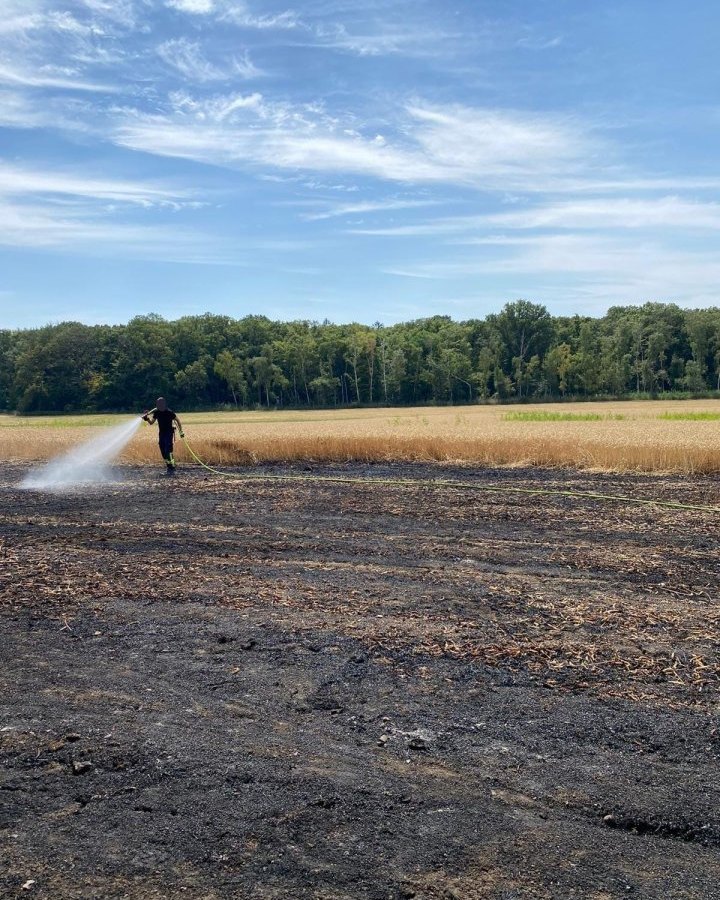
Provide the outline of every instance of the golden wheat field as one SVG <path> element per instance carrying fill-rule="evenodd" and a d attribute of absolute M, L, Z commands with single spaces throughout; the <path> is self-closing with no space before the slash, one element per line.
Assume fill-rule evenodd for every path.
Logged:
<path fill-rule="evenodd" d="M 213 465 L 243 465 L 274 461 L 445 461 L 507 466 L 534 465 L 622 471 L 710 473 L 720 472 L 720 400 L 541 404 L 534 405 L 360 409 L 352 410 L 193 413 L 181 415 L 187 439 L 199 457 Z M 0 416 L 0 451 L 6 460 L 45 460 L 99 433 L 101 429 L 128 420 L 128 416 L 91 415 L 52 417 Z M 142 425 L 120 459 L 130 463 L 159 463 L 156 429 Z M 175 455 L 181 461 L 193 462 L 180 441 Z"/>

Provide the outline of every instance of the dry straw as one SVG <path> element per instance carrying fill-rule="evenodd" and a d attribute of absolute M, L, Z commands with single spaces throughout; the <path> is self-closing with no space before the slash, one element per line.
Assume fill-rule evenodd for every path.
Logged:
<path fill-rule="evenodd" d="M 537 405 L 518 408 L 483 406 L 455 408 L 388 409 L 299 412 L 186 414 L 181 417 L 194 451 L 210 465 L 232 466 L 268 462 L 316 461 L 321 462 L 464 461 L 482 465 L 521 466 L 525 465 L 571 467 L 600 470 L 712 474 L 720 471 L 720 403 L 714 401 Z M 122 417 L 87 417 L 68 419 L 0 417 L 0 451 L 5 459 L 28 460 L 47 459 L 95 435 L 98 427 L 117 423 Z M 122 456 L 128 463 L 159 463 L 156 431 L 143 427 Z M 179 445 L 177 457 L 189 461 L 183 447 Z"/>

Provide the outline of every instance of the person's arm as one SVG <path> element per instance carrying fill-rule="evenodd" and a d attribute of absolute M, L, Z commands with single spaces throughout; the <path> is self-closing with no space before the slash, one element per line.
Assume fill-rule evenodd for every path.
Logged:
<path fill-rule="evenodd" d="M 175 420 L 179 434 L 180 438 L 184 438 L 184 431 L 179 418 L 176 414 L 175 416 Z"/>
<path fill-rule="evenodd" d="M 156 420 L 155 414 L 157 409 L 153 408 L 152 410 L 146 411 L 144 415 L 141 418 L 149 424 L 154 424 Z"/>

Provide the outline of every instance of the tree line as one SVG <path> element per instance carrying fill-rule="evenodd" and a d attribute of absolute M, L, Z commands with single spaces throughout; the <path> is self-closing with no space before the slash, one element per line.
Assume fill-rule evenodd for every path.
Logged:
<path fill-rule="evenodd" d="M 673 304 L 648 303 L 642 306 L 613 307 L 601 318 L 551 316 L 544 306 L 521 299 L 482 319 L 458 322 L 442 315 L 389 326 L 306 321 L 278 322 L 256 314 L 239 319 L 209 313 L 170 321 L 153 314 L 134 318 L 126 324 L 89 326 L 72 321 L 28 330 L 0 330 L 0 409 L 19 413 L 130 410 L 148 405 L 159 395 L 165 395 L 176 408 L 243 407 L 329 407 L 359 404 L 434 404 L 662 395 L 669 392 L 696 394 L 720 390 L 720 308 L 685 310 Z"/>

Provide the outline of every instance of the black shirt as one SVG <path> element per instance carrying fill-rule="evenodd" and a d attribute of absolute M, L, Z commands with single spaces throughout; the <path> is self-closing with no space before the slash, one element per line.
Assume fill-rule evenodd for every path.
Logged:
<path fill-rule="evenodd" d="M 175 412 L 169 409 L 161 411 L 154 408 L 151 413 L 154 417 L 154 421 L 158 423 L 160 433 L 172 433 L 174 420 L 177 418 Z"/>

